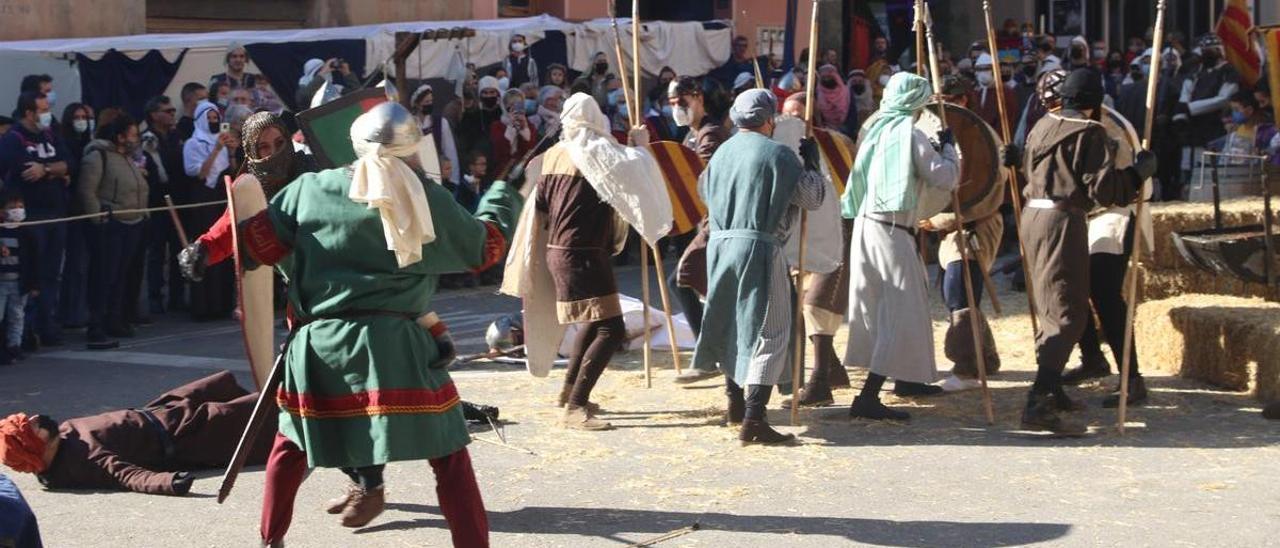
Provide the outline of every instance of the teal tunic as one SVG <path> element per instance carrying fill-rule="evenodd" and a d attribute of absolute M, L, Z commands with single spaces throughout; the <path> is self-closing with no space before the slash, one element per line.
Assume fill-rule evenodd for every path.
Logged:
<path fill-rule="evenodd" d="M 707 249 L 708 289 L 702 328 L 694 355 L 694 367 L 705 370 L 717 365 L 740 386 L 751 384 L 774 385 L 789 362 L 792 297 L 783 245 L 790 232 L 792 206 L 816 209 L 821 202 L 826 182 L 804 170 L 799 158 L 788 148 L 758 133 L 740 132 L 724 143 L 709 162 L 700 192 L 708 208 L 710 237 Z"/>
<path fill-rule="evenodd" d="M 280 431 L 307 453 L 309 466 L 360 467 L 402 460 L 438 458 L 455 452 L 470 442 L 459 403 L 458 391 L 446 370 L 427 367 L 439 356 L 433 337 L 412 320 L 367 311 L 393 312 L 415 317 L 427 312 L 441 274 L 468 271 L 493 260 L 510 234 L 522 203 L 517 192 L 501 181 L 492 186 L 473 215 L 461 208 L 445 188 L 424 181 L 437 239 L 423 248 L 423 260 L 399 269 L 393 252 L 387 250 L 379 212 L 348 199 L 351 171 L 341 168 L 304 175 L 273 198 L 266 213 L 276 240 L 290 251 L 276 265 L 288 281 L 288 302 L 301 324 L 287 349 L 283 379 L 278 395 Z M 256 232 L 251 225 L 245 232 L 252 246 Z"/>

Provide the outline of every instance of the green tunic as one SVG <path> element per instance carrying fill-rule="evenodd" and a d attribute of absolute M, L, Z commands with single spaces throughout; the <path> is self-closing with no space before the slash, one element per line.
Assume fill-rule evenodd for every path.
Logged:
<path fill-rule="evenodd" d="M 399 269 L 393 252 L 387 250 L 378 211 L 349 200 L 350 170 L 342 168 L 304 175 L 273 198 L 266 213 L 277 240 L 292 250 L 276 264 L 289 281 L 288 300 L 293 313 L 301 323 L 287 350 L 283 380 L 277 398 L 280 409 L 280 431 L 307 453 L 310 467 L 361 467 L 401 460 L 438 458 L 457 451 L 470 441 L 460 407 L 457 390 L 446 370 L 427 368 L 439 356 L 433 338 L 417 323 L 399 316 L 368 314 L 372 311 L 400 313 L 415 317 L 428 311 L 440 274 L 468 271 L 493 260 L 494 246 L 509 237 L 522 203 L 517 191 L 502 182 L 494 183 L 473 216 L 458 205 L 448 191 L 435 183 L 424 183 L 437 237 L 424 247 L 422 261 Z"/>

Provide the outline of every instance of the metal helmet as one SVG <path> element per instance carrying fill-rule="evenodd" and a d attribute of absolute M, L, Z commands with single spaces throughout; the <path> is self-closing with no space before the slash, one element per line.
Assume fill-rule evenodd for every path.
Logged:
<path fill-rule="evenodd" d="M 410 156 L 416 152 L 410 152 L 410 147 L 417 144 L 422 137 L 419 125 L 408 109 L 396 102 L 387 101 L 377 105 L 358 117 L 353 123 L 350 130 L 351 140 L 357 156 L 363 156 L 378 144 L 405 150 L 401 157 Z"/>
<path fill-rule="evenodd" d="M 1223 44 L 1219 36 L 1213 33 L 1209 33 L 1200 37 L 1197 42 L 1197 47 L 1202 49 L 1207 48 L 1222 48 Z"/>
<path fill-rule="evenodd" d="M 1062 69 L 1053 69 L 1041 75 L 1037 82 L 1036 90 L 1036 94 L 1045 108 L 1051 111 L 1060 107 L 1062 99 L 1060 92 L 1061 85 L 1066 79 L 1068 72 Z"/>

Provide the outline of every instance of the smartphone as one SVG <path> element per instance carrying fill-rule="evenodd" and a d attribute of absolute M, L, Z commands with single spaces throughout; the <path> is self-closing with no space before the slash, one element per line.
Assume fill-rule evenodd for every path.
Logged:
<path fill-rule="evenodd" d="M 220 125 L 220 132 L 223 133 L 228 133 L 230 129 L 230 124 L 227 122 L 222 122 Z"/>

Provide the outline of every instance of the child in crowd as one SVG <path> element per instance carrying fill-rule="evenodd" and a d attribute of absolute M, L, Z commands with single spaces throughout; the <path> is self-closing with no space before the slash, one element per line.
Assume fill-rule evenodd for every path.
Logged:
<path fill-rule="evenodd" d="M 24 321 L 24 309 L 28 296 L 38 294 L 34 269 L 36 262 L 34 255 L 35 249 L 26 231 L 17 225 L 26 219 L 23 197 L 14 189 L 3 193 L 4 209 L 0 213 L 0 278 L 0 320 L 6 320 L 4 334 L 4 349 L 0 353 L 0 365 L 10 365 L 25 358 L 21 350 Z"/>

